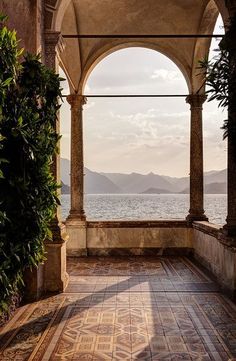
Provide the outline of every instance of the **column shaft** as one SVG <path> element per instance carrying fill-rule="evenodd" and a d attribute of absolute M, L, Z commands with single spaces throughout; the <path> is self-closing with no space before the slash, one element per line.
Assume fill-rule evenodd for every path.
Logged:
<path fill-rule="evenodd" d="M 190 142 L 190 207 L 189 214 L 186 219 L 190 221 L 199 220 L 207 220 L 207 218 L 204 214 L 203 204 L 204 200 L 203 195 L 204 191 L 203 186 L 203 147 L 202 124 L 202 105 L 206 99 L 205 95 L 192 94 L 194 95 L 190 95 L 186 98 L 186 102 L 190 104 L 191 108 L 191 119 Z"/>
<path fill-rule="evenodd" d="M 67 100 L 71 106 L 71 208 L 69 218 L 77 219 L 82 221 L 86 219 L 84 209 L 84 171 L 83 148 L 83 106 L 86 102 L 86 98 L 83 96 L 75 94 L 72 94 L 67 97 Z"/>
<path fill-rule="evenodd" d="M 49 31 L 45 33 L 45 54 L 44 59 L 46 67 L 47 66 L 56 72 L 58 72 L 58 63 L 57 54 L 58 50 L 63 50 L 63 47 L 60 32 Z M 58 205 L 55 219 L 53 220 L 51 225 L 53 236 L 54 241 L 60 242 L 61 238 L 61 229 L 64 228 L 61 223 L 61 207 Z M 54 154 L 53 159 L 51 170 L 54 177 L 58 184 L 62 183 L 61 182 L 60 171 L 60 154 Z M 57 133 L 60 134 L 60 126 L 59 113 L 55 120 L 55 128 Z M 58 191 L 58 197 L 60 200 L 61 193 L 59 188 Z M 58 144 L 58 148 L 60 149 L 60 144 Z"/>
<path fill-rule="evenodd" d="M 43 269 L 44 267 L 43 274 L 44 274 L 43 287 L 44 292 L 63 292 L 67 285 L 68 281 L 68 275 L 66 271 L 66 242 L 68 238 L 65 225 L 61 221 L 61 209 L 58 205 L 56 215 L 51 223 L 51 227 L 53 242 L 46 240 L 45 242 L 46 258 L 48 259 L 44 262 Z M 58 66 L 57 53 L 60 48 L 61 52 L 63 49 L 61 40 L 61 36 L 59 32 L 48 31 L 45 35 L 45 54 L 44 61 L 47 66 L 56 72 L 58 72 Z M 60 171 L 60 154 L 55 154 L 53 158 L 52 173 L 58 184 L 61 184 Z M 60 134 L 60 130 L 59 111 L 54 124 L 57 133 Z M 60 190 L 58 190 L 58 196 L 60 199 Z"/>

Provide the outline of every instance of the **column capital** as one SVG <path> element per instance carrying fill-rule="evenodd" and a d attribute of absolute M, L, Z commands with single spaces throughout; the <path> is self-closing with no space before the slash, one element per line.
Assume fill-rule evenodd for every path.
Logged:
<path fill-rule="evenodd" d="M 85 96 L 76 94 L 71 94 L 67 96 L 67 102 L 71 105 L 71 109 L 74 108 L 74 109 L 78 109 L 83 107 L 83 105 L 87 103 L 87 98 Z"/>
<path fill-rule="evenodd" d="M 46 31 L 44 35 L 45 37 L 45 64 L 52 69 L 57 71 L 57 65 L 58 67 L 57 59 L 59 56 L 59 54 L 63 52 L 65 47 L 61 33 L 62 32 L 50 31 Z"/>
<path fill-rule="evenodd" d="M 202 110 L 202 106 L 205 101 L 206 101 L 207 97 L 205 94 L 191 94 L 186 97 L 186 102 L 190 104 L 192 106 L 190 107 L 197 108 L 201 108 Z"/>
<path fill-rule="evenodd" d="M 59 50 L 59 51 L 63 51 L 65 47 L 65 46 L 61 32 L 57 31 L 51 31 L 49 30 L 44 33 L 45 39 L 45 44 L 47 49 L 50 50 L 50 45 L 52 50 L 52 51 Z"/>

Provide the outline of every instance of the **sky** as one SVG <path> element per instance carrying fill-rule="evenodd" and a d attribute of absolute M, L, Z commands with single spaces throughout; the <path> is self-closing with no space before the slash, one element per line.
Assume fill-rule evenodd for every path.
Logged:
<path fill-rule="evenodd" d="M 83 114 L 84 138 L 84 154 L 85 166 L 94 171 L 103 172 L 128 173 L 135 172 L 145 174 L 152 172 L 159 174 L 180 177 L 189 175 L 190 131 L 190 109 L 184 98 L 132 98 L 100 99 L 88 98 Z M 84 94 L 188 94 L 187 84 L 179 68 L 165 56 L 153 50 L 141 48 L 128 48 L 117 51 L 105 58 L 94 68 L 87 81 Z M 226 167 L 226 142 L 222 140 L 222 132 L 221 127 L 225 116 L 215 103 L 204 103 L 203 124 L 204 150 L 204 171 L 221 170 Z M 61 109 L 61 156 L 70 160 L 70 111 L 69 106 L 65 101 Z M 215 32 L 222 32 L 222 20 L 218 19 Z M 64 93 L 68 94 L 68 85 L 64 81 Z M 215 40 L 212 49 L 216 47 Z M 211 50 L 211 56 L 215 55 Z"/>

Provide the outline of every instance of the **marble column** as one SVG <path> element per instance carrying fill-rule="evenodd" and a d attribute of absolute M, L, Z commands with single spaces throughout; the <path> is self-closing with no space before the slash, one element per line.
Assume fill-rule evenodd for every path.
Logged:
<path fill-rule="evenodd" d="M 44 264 L 44 292 L 63 292 L 68 282 L 68 275 L 66 272 L 66 242 L 68 238 L 65 225 L 61 221 L 61 207 L 58 205 L 55 217 L 51 223 L 51 228 L 53 241 L 47 240 L 45 244 L 46 255 L 47 259 Z M 64 48 L 60 32 L 49 31 L 45 33 L 44 56 L 44 64 L 56 72 L 58 72 L 58 53 L 62 52 Z M 60 169 L 60 154 L 55 154 L 53 158 L 52 173 L 58 184 L 61 184 Z M 55 128 L 58 134 L 60 134 L 60 122 L 59 113 L 55 120 Z M 60 200 L 60 188 L 58 191 L 58 197 Z M 60 149 L 59 143 L 58 148 Z"/>
<path fill-rule="evenodd" d="M 187 215 L 187 220 L 191 222 L 194 221 L 206 221 L 208 220 L 204 213 L 203 205 L 204 201 L 203 174 L 203 146 L 202 123 L 202 106 L 206 99 L 206 95 L 192 94 L 186 98 L 186 102 L 190 104 L 191 114 L 190 137 L 190 207 L 188 217 Z"/>
<path fill-rule="evenodd" d="M 86 219 L 84 208 L 84 171 L 83 148 L 83 105 L 86 104 L 86 99 L 83 95 L 72 94 L 67 97 L 68 102 L 71 106 L 71 206 L 70 213 L 68 219 L 76 219 L 81 221 L 85 221 Z"/>
<path fill-rule="evenodd" d="M 69 236 L 69 241 L 67 247 L 67 254 L 74 256 L 83 256 L 87 255 L 86 238 L 86 217 L 84 209 L 84 171 L 83 148 L 83 105 L 86 104 L 86 99 L 84 96 L 76 94 L 72 94 L 67 97 L 68 102 L 71 106 L 71 207 L 69 215 L 66 221 L 66 225 Z"/>

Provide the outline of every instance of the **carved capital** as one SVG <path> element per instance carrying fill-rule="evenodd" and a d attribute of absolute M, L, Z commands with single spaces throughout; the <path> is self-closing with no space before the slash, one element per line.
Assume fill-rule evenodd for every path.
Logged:
<path fill-rule="evenodd" d="M 64 51 L 65 47 L 63 40 L 63 39 L 60 32 L 52 31 L 51 32 L 50 30 L 45 32 L 45 61 L 46 65 L 55 70 L 56 59 L 57 55 L 61 54 Z"/>
<path fill-rule="evenodd" d="M 82 109 L 84 104 L 86 104 L 87 100 L 85 96 L 76 94 L 71 94 L 69 95 L 68 95 L 66 99 L 67 99 L 68 103 L 71 105 L 71 109 Z"/>
<path fill-rule="evenodd" d="M 186 102 L 190 104 L 191 106 L 191 108 L 202 108 L 203 103 L 206 101 L 207 97 L 205 94 L 191 94 L 186 97 Z"/>

